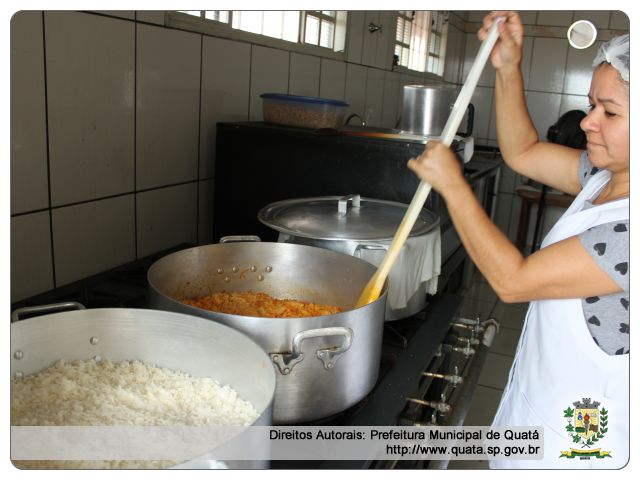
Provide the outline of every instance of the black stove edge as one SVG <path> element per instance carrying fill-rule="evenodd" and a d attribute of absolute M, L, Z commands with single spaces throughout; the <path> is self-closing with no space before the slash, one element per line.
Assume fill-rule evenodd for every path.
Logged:
<path fill-rule="evenodd" d="M 432 302 L 427 308 L 425 321 L 411 339 L 407 347 L 402 353 L 395 367 L 388 372 L 380 381 L 378 386 L 368 399 L 367 404 L 358 412 L 353 417 L 349 425 L 368 426 L 387 426 L 396 425 L 398 420 L 398 412 L 402 411 L 408 397 L 416 387 L 415 379 L 420 377 L 422 370 L 425 366 L 415 361 L 415 357 L 428 359 L 433 357 L 439 345 L 449 329 L 452 321 L 462 301 L 460 296 L 446 293 L 442 293 L 432 298 Z M 370 467 L 370 461 L 359 461 L 329 460 L 319 462 L 314 467 L 324 469 L 361 469 Z"/>

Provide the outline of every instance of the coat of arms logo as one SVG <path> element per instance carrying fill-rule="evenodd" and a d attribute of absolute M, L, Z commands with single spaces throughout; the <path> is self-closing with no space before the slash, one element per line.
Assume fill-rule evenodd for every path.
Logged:
<path fill-rule="evenodd" d="M 573 402 L 573 408 L 570 406 L 564 410 L 564 417 L 567 421 L 566 430 L 573 443 L 580 444 L 580 449 L 571 447 L 570 451 L 561 451 L 560 457 L 573 458 L 577 457 L 584 458 L 600 458 L 611 457 L 610 451 L 604 451 L 599 448 L 591 448 L 604 437 L 608 430 L 608 412 L 604 407 L 600 407 L 600 402 L 591 400 L 591 398 L 584 398 L 580 401 Z"/>

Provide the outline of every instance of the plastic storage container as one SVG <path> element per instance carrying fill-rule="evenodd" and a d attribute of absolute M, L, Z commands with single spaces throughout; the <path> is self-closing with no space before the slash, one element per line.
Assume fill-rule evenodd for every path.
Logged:
<path fill-rule="evenodd" d="M 350 105 L 343 101 L 313 97 L 268 93 L 260 95 L 263 100 L 263 118 L 265 122 L 290 126 L 315 129 L 324 128 L 337 128 L 342 126 L 346 109 Z"/>

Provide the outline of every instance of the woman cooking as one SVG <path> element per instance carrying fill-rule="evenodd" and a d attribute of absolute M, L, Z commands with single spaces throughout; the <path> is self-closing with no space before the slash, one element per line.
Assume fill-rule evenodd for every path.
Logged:
<path fill-rule="evenodd" d="M 518 460 L 502 459 L 490 462 L 492 468 L 621 468 L 629 459 L 629 134 L 629 36 L 616 37 L 602 46 L 597 54 L 588 97 L 588 115 L 580 122 L 588 141 L 586 152 L 539 140 L 527 110 L 520 67 L 524 32 L 519 16 L 513 12 L 493 12 L 486 17 L 478 35 L 483 40 L 497 15 L 506 17 L 490 59 L 496 70 L 495 90 L 498 144 L 506 164 L 517 173 L 577 197 L 545 238 L 540 250 L 526 258 L 490 220 L 462 175 L 459 160 L 442 143 L 430 141 L 424 153 L 409 161 L 408 167 L 444 197 L 454 225 L 473 261 L 503 302 L 531 302 L 505 391 L 492 426 L 544 426 L 544 458 L 540 460 Z M 582 411 L 590 413 L 589 421 L 583 420 Z"/>

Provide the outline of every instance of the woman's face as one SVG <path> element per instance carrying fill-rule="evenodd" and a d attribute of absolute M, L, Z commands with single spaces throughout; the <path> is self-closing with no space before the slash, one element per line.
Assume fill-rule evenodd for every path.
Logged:
<path fill-rule="evenodd" d="M 592 164 L 600 168 L 604 168 L 613 172 L 628 170 L 629 166 L 629 86 L 621 81 L 616 69 L 607 64 L 599 65 L 594 71 L 589 94 L 590 109 L 588 115 L 581 121 L 581 127 L 586 134 L 589 157 Z"/>

